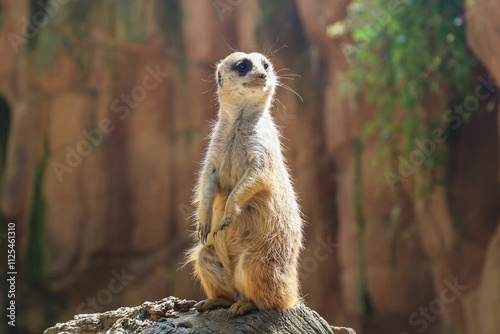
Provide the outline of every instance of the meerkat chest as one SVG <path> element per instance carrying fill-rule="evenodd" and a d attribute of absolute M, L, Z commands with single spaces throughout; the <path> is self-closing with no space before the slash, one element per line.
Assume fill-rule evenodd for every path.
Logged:
<path fill-rule="evenodd" d="M 216 158 L 218 162 L 216 171 L 221 188 L 226 189 L 230 189 L 234 188 L 249 167 L 254 153 L 253 143 L 255 139 L 236 131 L 228 134 L 219 139 L 217 144 L 218 148 Z"/>
<path fill-rule="evenodd" d="M 249 166 L 250 155 L 250 148 L 241 137 L 236 135 L 228 139 L 219 161 L 219 168 L 221 185 L 224 185 L 233 188 L 239 181 Z"/>

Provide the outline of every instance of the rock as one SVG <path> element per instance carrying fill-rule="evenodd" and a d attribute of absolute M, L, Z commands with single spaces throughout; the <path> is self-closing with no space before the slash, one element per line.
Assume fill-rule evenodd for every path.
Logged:
<path fill-rule="evenodd" d="M 314 311 L 302 304 L 293 309 L 281 311 L 263 311 L 253 312 L 244 316 L 232 319 L 228 318 L 226 310 L 221 309 L 200 313 L 194 310 L 193 306 L 197 301 L 183 300 L 173 297 L 167 297 L 160 301 L 154 302 L 144 302 L 141 306 L 131 307 L 123 307 L 116 310 L 101 313 L 76 315 L 74 319 L 65 323 L 59 323 L 45 331 L 44 334 L 69 333 L 85 334 L 90 333 L 141 333 L 145 334 L 178 333 L 189 334 L 202 333 L 312 333 L 356 334 L 352 329 L 339 327 L 332 327 Z"/>

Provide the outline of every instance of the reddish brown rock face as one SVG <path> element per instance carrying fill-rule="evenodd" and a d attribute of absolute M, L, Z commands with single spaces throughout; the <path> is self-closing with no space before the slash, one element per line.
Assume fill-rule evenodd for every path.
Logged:
<path fill-rule="evenodd" d="M 29 2 L 1 0 L 0 5 L 0 97 L 6 106 L 0 107 L 0 120 L 10 118 L 8 142 L 5 162 L 1 170 L 1 221 L 16 223 L 19 273 L 17 302 L 19 326 L 35 333 L 59 320 L 69 320 L 74 314 L 98 312 L 174 295 L 183 298 L 201 299 L 202 293 L 186 268 L 180 269 L 189 240 L 192 189 L 216 107 L 213 64 L 231 53 L 230 46 L 245 52 L 260 51 L 278 41 L 274 48 L 289 45 L 271 56 L 276 69 L 287 68 L 302 76 L 294 81 L 282 80 L 300 94 L 305 102 L 281 88 L 277 96 L 283 105 L 276 103 L 273 113 L 285 137 L 286 154 L 306 221 L 306 250 L 302 256 L 301 283 L 306 303 L 331 323 L 351 326 L 359 333 L 448 333 L 452 328 L 461 333 L 495 334 L 499 329 L 500 251 L 498 165 L 498 105 L 462 127 L 454 140 L 445 144 L 450 158 L 442 172 L 447 185 L 439 186 L 418 201 L 413 198 L 418 173 L 411 173 L 397 194 L 384 181 L 383 173 L 388 161 L 375 170 L 369 163 L 378 154 L 374 138 L 361 145 L 358 140 L 359 132 L 378 110 L 357 102 L 342 93 L 343 82 L 349 82 L 348 61 L 342 49 L 350 36 L 333 39 L 326 36 L 326 26 L 345 18 L 348 1 L 153 1 L 124 3 L 99 1 L 52 1 L 46 26 L 36 26 L 38 6 L 31 12 Z M 499 1 L 480 0 L 468 5 L 466 20 L 468 44 L 487 69 L 476 76 L 480 85 L 495 97 L 500 73 Z M 429 99 L 429 114 L 437 115 L 446 109 L 447 92 L 442 91 Z M 23 31 L 23 19 L 33 20 L 31 31 Z"/>

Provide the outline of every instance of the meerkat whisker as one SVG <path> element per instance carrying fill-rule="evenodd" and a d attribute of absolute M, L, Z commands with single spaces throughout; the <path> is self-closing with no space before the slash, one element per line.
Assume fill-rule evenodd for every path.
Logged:
<path fill-rule="evenodd" d="M 292 74 L 282 74 L 278 76 L 278 78 L 287 77 L 300 77 L 298 78 L 302 77 L 300 75 Z"/>
<path fill-rule="evenodd" d="M 275 98 L 276 101 L 285 109 L 286 109 L 286 106 L 277 98 Z"/>
<path fill-rule="evenodd" d="M 301 101 L 302 102 L 304 102 L 303 98 L 294 90 L 288 86 L 280 82 L 278 82 L 277 85 L 278 86 L 283 88 L 295 94 Z"/>
<path fill-rule="evenodd" d="M 276 51 L 271 53 L 272 50 L 277 43 L 278 43 L 279 39 L 277 38 L 275 42 L 268 48 L 270 49 L 267 49 L 264 45 L 264 48 L 262 54 L 266 57 L 267 57 L 271 54 L 275 53 Z"/>
<path fill-rule="evenodd" d="M 274 72 L 277 74 L 281 72 L 281 71 L 285 71 L 285 70 L 289 71 L 291 69 L 287 68 L 283 68 Z"/>
<path fill-rule="evenodd" d="M 209 89 L 200 93 L 202 95 L 209 93 L 212 91 L 213 91 L 214 87 L 213 87 Z"/>
<path fill-rule="evenodd" d="M 222 38 L 224 42 L 232 52 L 238 52 L 238 50 L 227 43 L 227 42 L 224 36 L 222 36 Z"/>

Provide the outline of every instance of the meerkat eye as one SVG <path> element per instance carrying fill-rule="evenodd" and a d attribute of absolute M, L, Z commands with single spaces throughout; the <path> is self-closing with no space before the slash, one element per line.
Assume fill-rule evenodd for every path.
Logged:
<path fill-rule="evenodd" d="M 247 68 L 247 64 L 244 62 L 242 62 L 237 65 L 237 69 L 241 71 L 245 71 Z"/>
<path fill-rule="evenodd" d="M 235 64 L 233 68 L 239 72 L 241 77 L 245 75 L 252 70 L 252 65 L 251 61 L 247 59 L 243 59 Z"/>

